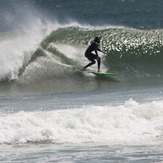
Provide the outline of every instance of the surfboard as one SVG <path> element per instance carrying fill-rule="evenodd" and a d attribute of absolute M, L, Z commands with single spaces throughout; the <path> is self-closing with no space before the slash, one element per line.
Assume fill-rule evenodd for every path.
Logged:
<path fill-rule="evenodd" d="M 115 73 L 111 73 L 103 72 L 98 72 L 87 70 L 88 73 L 91 73 L 95 75 L 106 75 L 115 76 L 119 74 Z"/>

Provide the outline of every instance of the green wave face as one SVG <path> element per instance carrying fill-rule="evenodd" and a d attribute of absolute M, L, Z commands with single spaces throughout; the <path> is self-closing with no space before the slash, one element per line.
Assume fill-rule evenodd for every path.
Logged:
<path fill-rule="evenodd" d="M 53 31 L 40 43 L 39 47 L 31 56 L 28 63 L 24 64 L 18 73 L 18 77 L 15 79 L 14 84 L 24 87 L 28 86 L 33 90 L 45 88 L 43 91 L 47 92 L 52 91 L 56 92 L 71 91 L 85 90 L 106 88 L 110 87 L 112 88 L 116 85 L 113 83 L 108 85 L 108 79 L 104 78 L 98 78 L 92 75 L 81 72 L 79 70 L 89 62 L 84 56 L 85 51 L 96 36 L 102 36 L 100 47 L 103 50 L 108 54 L 103 55 L 99 51 L 99 55 L 102 59 L 101 71 L 105 72 L 121 74 L 117 77 L 121 84 L 122 88 L 127 81 L 142 79 L 142 78 L 147 80 L 155 78 L 162 81 L 163 71 L 162 72 L 163 64 L 163 38 L 163 30 L 146 30 L 134 29 L 123 27 L 95 27 L 66 26 Z M 91 70 L 96 71 L 97 69 L 97 64 L 90 67 Z M 2 82 L 4 83 L 11 79 L 7 79 Z"/>
<path fill-rule="evenodd" d="M 154 69 L 162 68 L 163 38 L 163 30 L 142 30 L 126 28 L 120 27 L 122 28 L 115 28 L 117 27 L 112 28 L 94 29 L 75 27 L 68 27 L 66 28 L 61 28 L 53 32 L 42 42 L 42 46 L 44 50 L 46 50 L 61 59 L 63 63 L 73 65 L 79 64 L 75 60 L 75 62 L 65 55 L 63 51 L 61 52 L 57 49 L 57 45 L 65 45 L 72 46 L 77 50 L 79 54 L 74 54 L 81 58 L 84 56 L 84 51 L 94 38 L 96 36 L 102 36 L 101 44 L 101 48 L 107 52 L 107 55 L 103 56 L 103 63 L 107 70 L 118 71 L 123 71 L 123 72 L 131 70 L 137 70 L 150 73 Z M 65 51 L 67 52 L 66 46 L 65 47 Z M 149 67 L 153 67 L 150 69 L 149 71 Z M 84 48 L 81 50 L 79 49 Z"/>

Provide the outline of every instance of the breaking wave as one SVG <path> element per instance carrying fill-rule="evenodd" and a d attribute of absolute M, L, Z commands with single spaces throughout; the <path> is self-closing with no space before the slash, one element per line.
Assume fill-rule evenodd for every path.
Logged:
<path fill-rule="evenodd" d="M 88 46 L 95 36 L 99 35 L 102 36 L 101 48 L 105 50 L 108 53 L 105 56 L 101 55 L 103 59 L 103 68 L 107 71 L 111 71 L 121 73 L 126 73 L 134 75 L 143 74 L 141 73 L 152 75 L 162 75 L 162 62 L 163 44 L 162 40 L 163 35 L 162 30 L 143 30 L 133 29 L 122 27 L 83 27 L 79 25 L 68 25 L 66 26 L 61 26 L 54 30 L 47 36 L 44 39 L 44 35 L 40 31 L 36 33 L 36 30 L 30 33 L 25 33 L 24 35 L 18 34 L 18 36 L 14 36 L 6 41 L 1 43 L 1 49 L 0 47 L 2 61 L 0 78 L 1 80 L 5 78 L 9 80 L 16 79 L 23 75 L 30 68 L 31 75 L 36 75 L 31 71 L 34 71 L 40 67 L 42 72 L 42 68 L 49 69 L 50 73 L 53 71 L 57 73 L 58 69 L 65 69 L 69 68 L 70 74 L 73 69 L 79 69 L 83 67 L 88 61 L 84 57 L 84 52 L 87 46 Z M 41 74 L 46 76 L 48 74 Z M 22 69 L 24 73 L 22 73 Z"/>
<path fill-rule="evenodd" d="M 0 129 L 0 144 L 9 144 L 32 143 L 43 143 L 66 144 L 76 144 L 94 142 L 108 142 L 109 144 L 114 143 L 134 143 L 142 141 L 147 142 L 163 138 L 162 137 L 162 131 L 163 101 L 155 101 L 143 104 L 140 104 L 135 101 L 131 99 L 121 105 L 115 106 L 86 106 L 83 108 L 68 109 L 48 111 L 26 112 L 22 111 L 17 113 L 11 114 L 1 114 Z"/>
<path fill-rule="evenodd" d="M 105 78 L 97 78 L 91 74 L 83 73 L 79 70 L 89 62 L 84 56 L 85 49 L 86 49 L 94 38 L 97 35 L 102 37 L 101 44 L 101 48 L 107 52 L 106 56 L 100 53 L 99 54 L 102 58 L 101 71 L 120 73 L 116 80 L 121 81 L 128 81 L 131 79 L 157 79 L 162 82 L 163 71 L 162 70 L 163 66 L 162 61 L 163 44 L 162 40 L 163 34 L 163 30 L 143 30 L 124 27 L 108 26 L 96 27 L 80 25 L 79 23 L 70 23 L 65 25 L 50 23 L 45 25 L 38 21 L 38 25 L 29 31 L 24 31 L 13 33 L 8 33 L 1 36 L 0 52 L 1 56 L 1 67 L 0 78 L 1 84 L 14 85 L 15 89 L 25 88 L 27 92 L 30 86 L 33 91 L 41 90 L 47 92 L 52 91 L 56 92 L 69 91 L 74 91 L 106 88 L 108 85 Z M 92 65 L 91 70 L 97 70 L 97 65 Z M 112 84 L 108 84 L 111 88 Z"/>

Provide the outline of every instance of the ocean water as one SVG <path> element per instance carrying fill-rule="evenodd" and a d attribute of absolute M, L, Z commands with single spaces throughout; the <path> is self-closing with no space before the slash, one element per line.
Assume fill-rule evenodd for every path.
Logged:
<path fill-rule="evenodd" d="M 148 163 L 163 162 L 163 65 L 163 13 L 162 8 L 163 4 L 163 0 L 79 0 L 0 0 L 0 120 L 0 162 L 11 163 L 43 163 L 47 162 L 66 163 L 97 163 L 101 162 L 120 163 Z M 118 73 L 120 75 L 114 77 L 102 76 L 97 76 L 79 70 L 89 62 L 84 56 L 85 50 L 96 36 L 102 36 L 100 47 L 108 54 L 99 53 L 102 59 L 101 71 Z M 97 70 L 97 65 L 93 65 L 90 69 Z"/>

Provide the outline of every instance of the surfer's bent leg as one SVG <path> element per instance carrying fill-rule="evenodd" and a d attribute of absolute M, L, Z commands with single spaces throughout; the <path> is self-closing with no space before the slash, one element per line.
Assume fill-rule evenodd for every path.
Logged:
<path fill-rule="evenodd" d="M 85 66 L 84 69 L 85 69 L 96 63 L 94 59 L 90 62 L 90 63 Z"/>
<path fill-rule="evenodd" d="M 85 54 L 86 58 L 88 58 L 88 60 L 92 61 L 83 68 L 85 69 L 96 63 L 95 59 L 97 59 L 97 56 L 95 54 L 91 53 L 89 54 Z"/>

